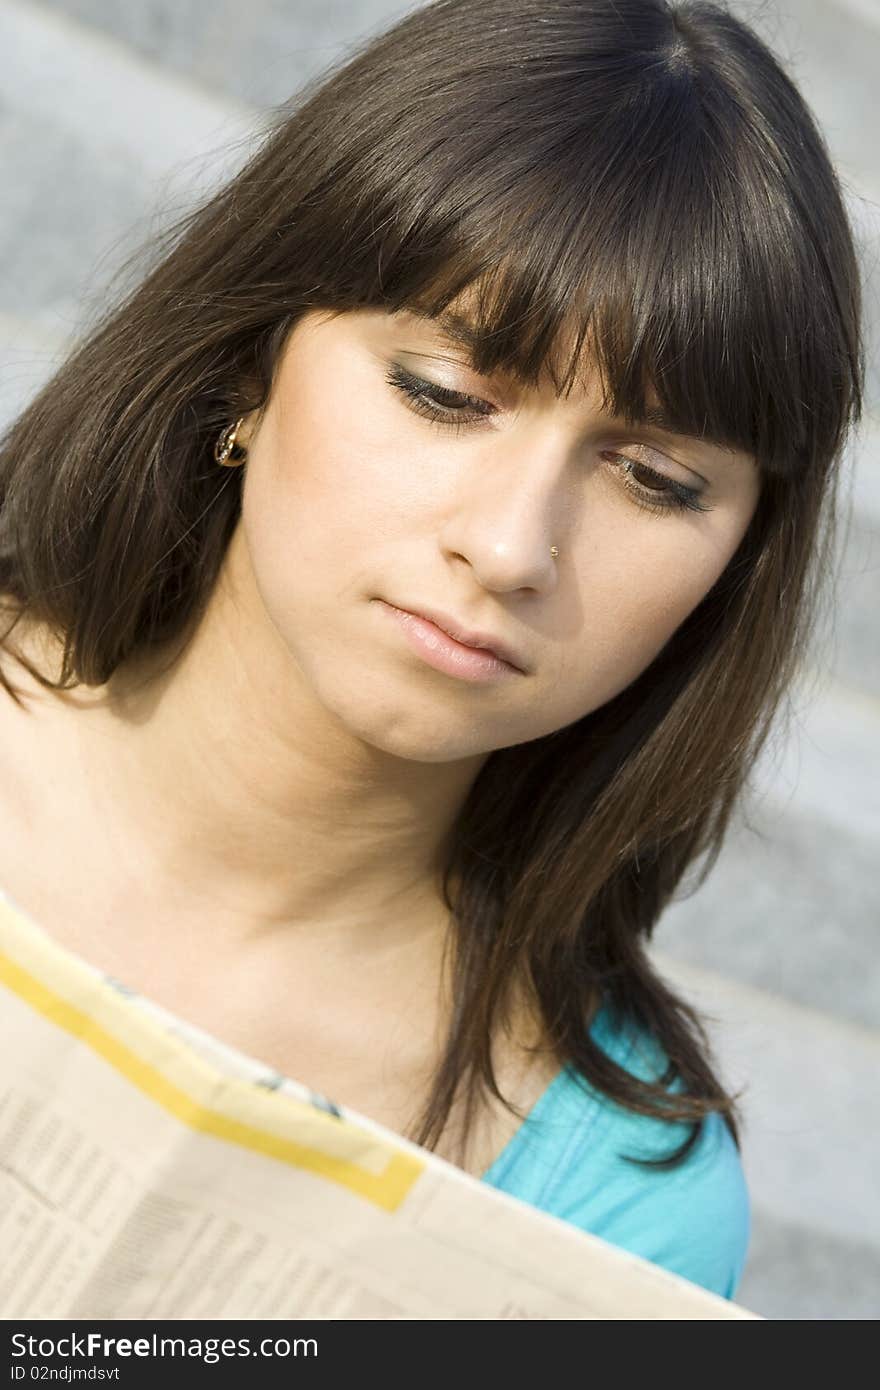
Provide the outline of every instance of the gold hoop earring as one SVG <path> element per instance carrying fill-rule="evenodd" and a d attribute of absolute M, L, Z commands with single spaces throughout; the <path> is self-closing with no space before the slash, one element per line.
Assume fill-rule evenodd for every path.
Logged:
<path fill-rule="evenodd" d="M 236 434 L 245 417 L 241 417 L 236 421 L 223 429 L 217 439 L 214 449 L 214 459 L 220 466 L 233 467 L 243 463 L 247 456 L 247 451 L 244 446 L 235 444 Z"/>
<path fill-rule="evenodd" d="M 557 558 L 559 553 L 558 549 L 555 545 L 550 547 L 550 553 L 553 558 Z"/>

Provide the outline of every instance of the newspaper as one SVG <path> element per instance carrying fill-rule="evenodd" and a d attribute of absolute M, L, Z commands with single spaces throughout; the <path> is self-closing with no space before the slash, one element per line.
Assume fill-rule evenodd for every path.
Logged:
<path fill-rule="evenodd" d="M 720 1319 L 758 1316 L 496 1189 L 366 1117 L 338 1105 L 227 1046 L 128 989 L 65 949 L 0 891 L 0 1317 L 38 1319 Z"/>

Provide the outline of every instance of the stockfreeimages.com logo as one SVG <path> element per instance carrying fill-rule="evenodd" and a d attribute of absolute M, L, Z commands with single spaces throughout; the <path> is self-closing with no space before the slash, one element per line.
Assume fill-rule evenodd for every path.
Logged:
<path fill-rule="evenodd" d="M 57 1339 L 15 1333 L 11 1336 L 12 1356 L 44 1360 L 77 1357 L 114 1359 L 131 1357 L 152 1358 L 169 1356 L 184 1359 L 198 1359 L 212 1365 L 224 1358 L 261 1357 L 318 1356 L 317 1339 L 263 1338 L 253 1347 L 250 1338 L 164 1338 L 154 1334 L 133 1339 L 124 1337 L 107 1337 L 99 1333 L 92 1332 L 85 1334 L 67 1334 Z M 12 1379 L 24 1379 L 29 1374 L 25 1365 L 12 1365 Z M 96 1377 L 83 1371 L 90 1378 Z"/>

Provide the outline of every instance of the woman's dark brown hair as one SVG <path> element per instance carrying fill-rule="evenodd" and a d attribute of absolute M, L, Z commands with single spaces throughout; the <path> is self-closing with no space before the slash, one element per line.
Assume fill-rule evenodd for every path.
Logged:
<path fill-rule="evenodd" d="M 639 678 L 599 709 L 548 736 L 492 752 L 474 783 L 449 842 L 443 889 L 455 920 L 453 1009 L 446 1047 L 414 1139 L 434 1147 L 464 1085 L 467 1127 L 485 1086 L 498 1097 L 489 1046 L 517 981 L 531 991 L 551 1049 L 591 1086 L 628 1109 L 689 1123 L 689 1137 L 664 1163 L 681 1161 L 710 1111 L 721 1111 L 737 1138 L 736 1103 L 716 1077 L 702 1020 L 652 969 L 645 943 L 688 868 L 702 860 L 696 887 L 715 863 L 734 807 L 808 643 L 833 545 L 836 466 L 849 425 L 860 416 L 863 369 L 858 268 L 840 190 L 820 133 L 796 88 L 752 30 L 716 5 L 655 0 L 438 0 L 412 13 L 279 108 L 253 156 L 233 179 L 156 240 L 148 271 L 93 327 L 5 434 L 0 447 L 0 585 L 13 615 L 44 624 L 64 645 L 57 682 L 24 663 L 45 686 L 98 685 L 147 649 L 180 651 L 203 613 L 240 512 L 241 471 L 216 467 L 211 448 L 223 425 L 266 402 L 284 340 L 307 309 L 416 308 L 438 316 L 465 290 L 475 296 L 473 365 L 533 385 L 549 370 L 560 394 L 569 391 L 584 360 L 598 365 L 610 409 L 636 422 L 653 392 L 677 428 L 754 454 L 763 481 L 756 514 L 723 574 Z M 659 1042 L 670 1066 L 656 1081 L 640 1081 L 613 1063 L 588 1035 L 592 1006 L 597 997 Z"/>

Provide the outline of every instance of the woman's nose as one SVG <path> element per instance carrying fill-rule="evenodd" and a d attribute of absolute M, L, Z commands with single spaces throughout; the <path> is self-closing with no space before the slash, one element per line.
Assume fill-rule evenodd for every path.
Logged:
<path fill-rule="evenodd" d="M 570 515 L 570 485 L 565 484 L 563 447 L 559 442 L 541 449 L 510 446 L 509 438 L 492 458 L 474 458 L 474 466 L 459 477 L 460 490 L 441 533 L 441 543 L 448 557 L 457 556 L 469 564 L 483 587 L 504 592 L 526 587 L 546 593 L 557 581 L 559 561 L 552 548 L 565 555 L 565 517 Z"/>

